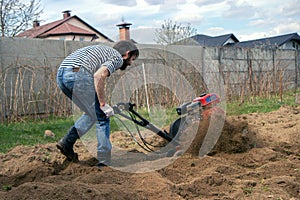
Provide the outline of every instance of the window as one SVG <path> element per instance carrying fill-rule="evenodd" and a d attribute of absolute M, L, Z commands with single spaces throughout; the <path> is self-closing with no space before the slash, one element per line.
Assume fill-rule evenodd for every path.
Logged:
<path fill-rule="evenodd" d="M 296 42 L 292 42 L 292 45 L 293 49 L 299 50 L 299 46 L 300 47 L 298 43 Z"/>
<path fill-rule="evenodd" d="M 60 37 L 59 40 L 65 40 L 65 37 Z"/>
<path fill-rule="evenodd" d="M 84 37 L 80 37 L 79 41 L 84 41 L 86 39 Z"/>

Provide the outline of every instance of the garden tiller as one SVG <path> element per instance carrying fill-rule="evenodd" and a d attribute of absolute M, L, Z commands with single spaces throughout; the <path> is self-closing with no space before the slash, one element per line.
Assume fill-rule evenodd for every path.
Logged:
<path fill-rule="evenodd" d="M 127 129 L 136 143 L 146 151 L 154 151 L 148 146 L 153 146 L 147 142 L 141 134 L 138 127 L 140 126 L 145 128 L 155 133 L 164 139 L 168 142 L 174 142 L 175 146 L 179 145 L 177 139 L 180 134 L 179 133 L 185 128 L 184 124 L 191 121 L 196 120 L 200 120 L 204 118 L 208 118 L 216 107 L 216 105 L 220 102 L 220 98 L 218 94 L 214 93 L 208 94 L 205 93 L 194 99 L 193 101 L 184 103 L 177 107 L 176 111 L 179 116 L 179 118 L 173 122 L 170 126 L 169 131 L 163 130 L 159 128 L 155 125 L 150 122 L 138 113 L 134 108 L 136 104 L 130 103 L 119 103 L 113 106 L 114 113 L 123 117 L 135 123 L 140 138 L 143 144 L 139 143 L 138 141 L 131 132 L 122 121 L 121 119 L 117 117 Z"/>

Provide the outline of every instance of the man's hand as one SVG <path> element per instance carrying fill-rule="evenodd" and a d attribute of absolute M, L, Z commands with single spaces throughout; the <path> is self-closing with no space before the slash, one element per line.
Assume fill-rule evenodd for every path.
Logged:
<path fill-rule="evenodd" d="M 105 105 L 101 107 L 101 110 L 105 113 L 107 118 L 108 118 L 114 115 L 114 111 L 112 107 L 107 104 L 105 104 Z"/>

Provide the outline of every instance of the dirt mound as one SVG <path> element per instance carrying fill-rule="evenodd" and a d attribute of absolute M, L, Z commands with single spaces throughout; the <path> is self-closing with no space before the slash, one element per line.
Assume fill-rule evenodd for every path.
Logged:
<path fill-rule="evenodd" d="M 208 152 L 208 155 L 212 155 L 223 152 L 226 153 L 242 153 L 247 151 L 252 148 L 253 148 L 255 141 L 256 134 L 251 129 L 246 121 L 236 120 L 231 117 L 227 117 L 224 123 L 224 126 L 221 134 L 212 150 Z M 198 132 L 196 136 L 190 146 L 187 152 L 193 156 L 198 156 L 203 141 L 206 135 L 208 128 L 210 124 L 208 120 L 204 120 L 199 123 Z"/>
<path fill-rule="evenodd" d="M 283 107 L 277 111 L 265 114 L 254 113 L 247 115 L 235 116 L 226 118 L 222 133 L 216 145 L 208 155 L 202 158 L 193 155 L 198 151 L 193 152 L 194 148 L 186 154 L 180 157 L 171 164 L 159 170 L 145 173 L 126 173 L 108 167 L 100 169 L 94 166 L 96 161 L 79 141 L 75 146 L 75 151 L 79 153 L 80 163 L 70 163 L 59 153 L 54 144 L 38 145 L 32 147 L 18 146 L 6 154 L 0 154 L 0 199 L 225 199 L 288 199 L 293 200 L 300 199 L 300 107 Z M 191 144 L 197 149 L 197 141 Z M 202 128 L 208 127 L 207 123 Z"/>

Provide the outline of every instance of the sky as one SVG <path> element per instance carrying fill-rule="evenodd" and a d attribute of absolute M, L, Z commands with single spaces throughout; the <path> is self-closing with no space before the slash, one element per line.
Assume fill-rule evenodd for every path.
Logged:
<path fill-rule="evenodd" d="M 211 36 L 215 36 L 233 33 L 240 41 L 244 41 L 287 34 L 296 32 L 300 35 L 300 0 L 201 0 L 83 0 L 41 0 L 41 6 L 43 13 L 40 18 L 41 25 L 55 21 L 62 18 L 62 11 L 67 10 L 72 10 L 71 15 L 76 15 L 90 25 L 102 33 L 115 41 L 118 41 L 118 28 L 116 25 L 124 19 L 127 22 L 132 23 L 130 30 L 131 38 L 139 43 L 148 44 L 155 44 L 155 30 L 160 28 L 165 21 L 169 19 L 183 26 L 190 24 L 191 27 L 197 30 L 197 34 L 203 34 Z"/>

